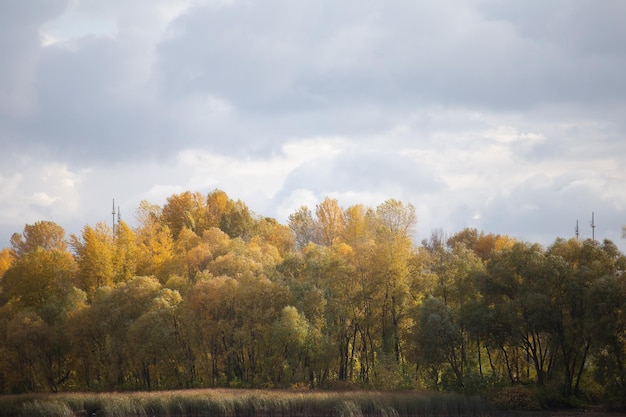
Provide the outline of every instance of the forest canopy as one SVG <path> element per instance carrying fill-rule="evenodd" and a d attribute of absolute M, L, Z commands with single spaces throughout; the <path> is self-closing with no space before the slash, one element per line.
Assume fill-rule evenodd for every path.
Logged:
<path fill-rule="evenodd" d="M 252 213 L 244 203 L 219 190 L 206 194 L 186 192 L 170 196 L 162 207 L 143 201 L 138 208 L 136 228 L 125 223 L 86 225 L 79 235 L 66 236 L 62 227 L 51 221 L 38 221 L 11 237 L 11 247 L 0 250 L 0 392 L 139 390 L 209 387 L 281 387 L 402 389 L 419 388 L 475 393 L 521 385 L 545 388 L 564 398 L 600 397 L 603 402 L 623 406 L 626 402 L 626 258 L 611 241 L 557 239 L 548 247 L 468 228 L 446 236 L 440 231 L 418 244 L 413 238 L 417 222 L 414 206 L 392 199 L 374 207 L 359 205 L 344 207 L 329 197 L 314 207 L 302 206 L 289 216 L 287 224 Z"/>

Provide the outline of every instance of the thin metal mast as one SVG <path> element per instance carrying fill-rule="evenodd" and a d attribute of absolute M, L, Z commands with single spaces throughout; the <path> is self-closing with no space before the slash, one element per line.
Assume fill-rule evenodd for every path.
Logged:
<path fill-rule="evenodd" d="M 594 217 L 594 212 L 592 212 L 592 219 L 590 225 L 592 229 L 592 238 L 595 242 L 595 226 L 596 228 Z"/>
<path fill-rule="evenodd" d="M 112 214 L 112 230 L 114 234 L 115 232 L 115 216 L 116 214 L 115 201 L 113 197 Z"/>
<path fill-rule="evenodd" d="M 579 240 L 579 223 L 577 218 L 576 223 L 575 231 L 576 239 Z"/>

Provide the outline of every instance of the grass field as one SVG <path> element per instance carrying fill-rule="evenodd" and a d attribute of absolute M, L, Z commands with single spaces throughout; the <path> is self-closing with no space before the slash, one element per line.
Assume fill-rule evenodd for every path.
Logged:
<path fill-rule="evenodd" d="M 477 397 L 424 392 L 380 392 L 358 391 L 333 392 L 254 390 L 213 389 L 174 391 L 125 393 L 75 393 L 10 395 L 0 397 L 0 416 L 47 417 L 71 416 L 90 417 L 203 417 L 216 416 L 241 417 L 245 416 L 320 417 L 339 416 L 343 417 L 374 416 L 386 417 L 421 416 L 489 416 L 493 414 L 489 407 Z"/>

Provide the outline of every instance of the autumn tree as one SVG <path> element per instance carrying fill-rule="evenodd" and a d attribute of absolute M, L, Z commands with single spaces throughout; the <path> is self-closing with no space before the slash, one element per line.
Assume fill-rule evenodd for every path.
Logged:
<path fill-rule="evenodd" d="M 66 383 L 71 374 L 71 362 L 70 351 L 64 325 L 68 316 L 85 302 L 85 293 L 75 288 L 75 278 L 76 266 L 72 255 L 65 251 L 65 241 L 57 239 L 64 235 L 61 228 L 48 222 L 31 227 L 27 226 L 23 235 L 14 235 L 13 243 L 19 256 L 5 272 L 2 281 L 3 293 L 7 301 L 3 308 L 6 337 L 3 344 L 4 359 L 3 370 L 10 377 L 8 383 L 14 390 L 43 390 L 56 391 Z M 12 378 L 17 374 L 23 374 L 23 378 Z"/>
<path fill-rule="evenodd" d="M 167 198 L 167 200 L 160 213 L 161 221 L 167 226 L 171 233 L 173 239 L 176 239 L 181 231 L 186 228 L 200 235 L 207 226 L 206 214 L 207 209 L 205 200 L 202 194 L 198 192 L 194 193 L 187 191 L 180 194 L 175 194 Z"/>
<path fill-rule="evenodd" d="M 138 267 L 138 259 L 140 254 L 140 250 L 138 245 L 136 232 L 124 221 L 119 221 L 115 230 L 113 241 L 112 256 L 113 278 L 114 283 L 126 282 L 136 275 Z"/>
<path fill-rule="evenodd" d="M 161 221 L 161 207 L 143 201 L 140 206 L 137 212 L 138 227 L 136 231 L 137 269 L 136 274 L 144 276 L 154 275 L 163 282 L 167 280 L 170 274 L 173 263 L 173 250 L 174 242 L 169 227 Z"/>
<path fill-rule="evenodd" d="M 8 248 L 3 248 L 0 252 L 0 279 L 4 274 L 12 265 L 15 260 L 15 252 Z"/>
<path fill-rule="evenodd" d="M 216 189 L 209 193 L 206 198 L 207 214 L 207 222 L 209 227 L 219 227 L 222 219 L 222 215 L 230 210 L 233 204 L 233 202 L 227 194 L 227 193 L 222 190 Z"/>
<path fill-rule="evenodd" d="M 331 199 L 327 197 L 315 207 L 316 223 L 321 240 L 321 244 L 329 246 L 336 242 L 343 231 L 345 224 L 343 210 L 339 205 L 337 199 Z"/>
<path fill-rule="evenodd" d="M 253 239 L 258 244 L 268 244 L 274 246 L 279 252 L 282 257 L 294 248 L 294 238 L 288 226 L 280 224 L 276 219 L 267 217 L 259 220 L 256 226 L 256 235 Z"/>
<path fill-rule="evenodd" d="M 3 248 L 0 252 L 0 289 L 3 285 L 2 282 L 2 278 L 7 270 L 12 266 L 16 259 L 15 252 L 14 250 L 7 248 Z M 7 300 L 0 290 L 0 305 L 4 304 Z"/>
<path fill-rule="evenodd" d="M 473 251 L 485 263 L 490 257 L 493 251 L 500 250 L 511 247 L 515 243 L 515 239 L 508 236 L 490 233 L 487 234 L 474 228 L 466 228 L 456 233 L 447 240 L 447 244 L 450 248 L 458 244 L 462 244 L 468 249 Z"/>
<path fill-rule="evenodd" d="M 309 243 L 301 253 L 290 255 L 279 265 L 278 269 L 291 296 L 289 301 L 298 311 L 302 312 L 312 326 L 311 334 L 317 334 L 318 340 L 323 337 L 324 345 L 311 352 L 312 369 L 311 374 L 313 379 L 308 382 L 312 385 L 323 385 L 333 374 L 341 381 L 350 381 L 354 376 L 356 357 L 369 355 L 371 351 L 363 349 L 358 331 L 362 317 L 362 307 L 363 297 L 359 296 L 360 286 L 356 284 L 358 278 L 344 251 L 350 249 L 345 245 L 329 247 Z"/>
<path fill-rule="evenodd" d="M 112 285 L 114 276 L 113 261 L 113 237 L 110 229 L 103 223 L 98 223 L 94 229 L 90 226 L 85 226 L 82 231 L 82 239 L 72 234 L 71 239 L 71 245 L 75 253 L 76 261 L 78 266 L 77 279 L 80 288 L 86 292 L 89 299 L 93 298 L 97 289 L 102 286 L 108 286 Z"/>
<path fill-rule="evenodd" d="M 91 364 L 98 367 L 90 372 L 94 375 L 98 375 L 101 380 L 100 384 L 109 389 L 124 387 L 147 388 L 147 384 L 145 371 L 137 360 L 137 338 L 131 338 L 130 330 L 141 316 L 159 306 L 159 300 L 163 293 L 163 287 L 155 277 L 136 277 L 114 288 L 103 287 L 99 290 L 90 308 L 92 320 L 88 322 L 97 323 L 95 334 L 91 333 L 95 340 L 91 343 L 97 343 L 102 349 L 96 353 L 101 356 Z M 172 334 L 167 337 L 159 342 L 167 345 Z"/>
<path fill-rule="evenodd" d="M 18 257 L 28 253 L 34 251 L 39 247 L 47 251 L 56 250 L 61 251 L 65 251 L 67 247 L 65 239 L 65 232 L 63 228 L 57 224 L 51 221 L 38 221 L 31 225 L 29 224 L 25 225 L 23 233 L 14 233 L 11 237 L 11 243 Z"/>
<path fill-rule="evenodd" d="M 397 365 L 403 365 L 404 359 L 404 350 L 402 344 L 403 335 L 410 327 L 408 312 L 410 305 L 410 281 L 413 273 L 411 259 L 414 255 L 412 239 L 414 229 L 417 222 L 414 207 L 410 204 L 404 204 L 398 200 L 390 199 L 377 206 L 375 212 L 375 218 L 372 223 L 375 228 L 374 234 L 376 243 L 372 253 L 373 262 L 369 268 L 380 286 L 378 290 L 379 297 L 382 349 L 382 353 L 386 355 L 392 355 Z"/>
<path fill-rule="evenodd" d="M 190 280 L 198 273 L 206 269 L 208 263 L 212 258 L 212 254 L 209 248 L 202 242 L 202 238 L 189 229 L 185 228 L 179 234 L 177 239 L 174 243 L 175 261 L 177 265 L 177 269 L 176 273 Z"/>
<path fill-rule="evenodd" d="M 73 289 L 76 266 L 71 254 L 56 250 L 48 251 L 39 247 L 37 249 L 21 256 L 5 273 L 3 279 L 3 290 L 6 298 L 24 308 L 32 308 L 49 317 L 49 321 L 54 321 L 59 313 L 63 299 Z"/>

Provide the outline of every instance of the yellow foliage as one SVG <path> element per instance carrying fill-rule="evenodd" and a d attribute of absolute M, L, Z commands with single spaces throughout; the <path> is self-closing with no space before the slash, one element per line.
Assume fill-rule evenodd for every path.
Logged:
<path fill-rule="evenodd" d="M 7 248 L 3 248 L 0 252 L 0 279 L 8 269 L 12 266 L 15 261 L 15 255 L 13 251 Z"/>

